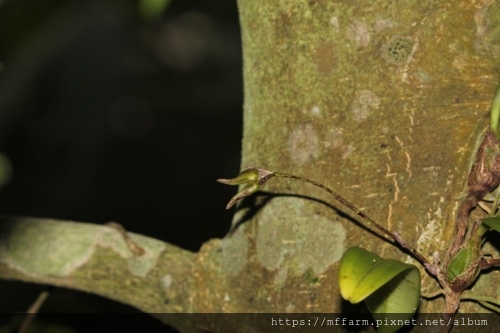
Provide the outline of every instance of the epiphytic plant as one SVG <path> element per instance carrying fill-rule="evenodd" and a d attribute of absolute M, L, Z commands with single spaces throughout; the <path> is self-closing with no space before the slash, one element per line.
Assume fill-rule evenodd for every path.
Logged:
<path fill-rule="evenodd" d="M 342 205 L 356 214 L 359 218 L 394 243 L 405 249 L 424 266 L 429 274 L 437 278 L 441 288 L 429 298 L 444 295 L 446 304 L 442 314 L 449 318 L 457 312 L 461 300 L 474 300 L 491 311 L 500 312 L 500 301 L 491 297 L 477 296 L 466 290 L 472 285 L 483 270 L 500 265 L 500 260 L 483 253 L 482 249 L 485 233 L 490 232 L 500 232 L 500 190 L 497 189 L 500 183 L 500 82 L 492 102 L 490 126 L 485 132 L 481 143 L 475 153 L 475 161 L 472 166 L 467 181 L 467 192 L 459 207 L 456 219 L 455 238 L 442 259 L 435 258 L 430 262 L 404 239 L 399 233 L 387 230 L 330 188 L 313 180 L 299 176 L 252 167 L 243 170 L 237 177 L 230 179 L 218 179 L 219 182 L 230 185 L 247 185 L 229 201 L 226 208 L 230 208 L 238 201 L 256 192 L 268 181 L 274 177 L 293 179 L 311 184 L 329 193 Z M 401 314 L 403 319 L 411 318 L 418 307 L 420 296 L 420 284 L 421 278 L 419 269 L 415 266 L 392 259 L 382 259 L 377 255 L 358 247 L 352 247 L 345 252 L 340 262 L 339 273 L 339 286 L 342 297 L 355 304 L 364 300 L 375 319 L 381 318 L 385 315 L 393 313 Z M 482 218 L 472 220 L 469 213 L 478 206 L 486 213 Z M 379 327 L 379 332 L 394 332 L 403 326 L 386 326 Z M 449 331 L 452 326 L 445 326 L 444 330 Z"/>

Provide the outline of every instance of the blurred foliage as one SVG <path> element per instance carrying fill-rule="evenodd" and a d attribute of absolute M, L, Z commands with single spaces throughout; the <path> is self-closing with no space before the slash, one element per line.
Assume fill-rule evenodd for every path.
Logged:
<path fill-rule="evenodd" d="M 50 0 L 46 1 L 26 0 L 0 0 L 0 56 L 5 56 L 8 51 L 16 47 L 48 20 L 53 20 L 56 13 L 67 5 L 77 2 L 69 0 Z M 101 2 L 110 6 L 128 13 L 132 17 L 139 19 L 148 21 L 161 18 L 171 3 L 177 1 L 173 0 L 105 0 Z"/>
<path fill-rule="evenodd" d="M 220 191 L 223 202 L 231 190 L 221 189 L 213 182 L 217 176 L 238 168 L 241 133 L 242 82 L 239 31 L 236 3 L 230 0 L 211 3 L 201 0 L 178 0 L 156 5 L 156 21 L 142 20 L 137 0 L 76 1 L 72 0 L 6 0 L 0 8 L 0 74 L 0 150 L 6 158 L 2 160 L 1 179 L 5 185 L 0 192 L 0 214 L 47 216 L 97 222 L 117 220 L 137 232 L 152 235 L 194 250 L 204 241 L 215 236 L 224 234 L 230 219 L 223 210 L 218 211 L 214 195 L 185 199 L 192 187 L 200 185 L 209 192 Z M 199 232 L 188 235 L 172 224 L 156 222 L 168 216 L 168 220 L 194 225 L 199 217 L 226 221 L 226 225 L 203 224 L 196 227 Z M 207 164 L 206 168 L 198 168 L 192 186 L 167 177 L 169 173 L 187 171 L 200 164 Z M 232 132 L 217 130 L 222 123 Z M 133 228 L 134 221 L 141 221 L 139 228 Z M 193 200 L 197 206 L 196 211 L 191 208 Z"/>
<path fill-rule="evenodd" d="M 210 238 L 223 237 L 229 228 L 231 217 L 221 205 L 234 190 L 218 186 L 214 179 L 239 168 L 242 116 L 242 83 L 239 26 L 235 1 L 176 0 L 168 1 L 108 0 L 0 0 L 0 151 L 4 158 L 0 162 L 0 177 L 5 183 L 0 189 L 0 215 L 40 216 L 102 223 L 112 220 L 119 222 L 128 230 L 157 238 L 194 251 Z M 22 312 L 30 305 L 41 287 L 0 281 L 0 309 L 9 312 Z M 43 307 L 54 312 L 68 311 L 68 304 L 85 304 L 99 312 L 98 297 L 83 298 L 82 294 L 58 290 Z M 124 312 L 123 307 L 108 300 L 102 300 L 109 311 Z M 146 17 L 141 6 L 148 6 Z"/>
<path fill-rule="evenodd" d="M 148 20 L 155 19 L 161 16 L 166 9 L 173 0 L 139 0 L 139 10 L 141 17 Z"/>

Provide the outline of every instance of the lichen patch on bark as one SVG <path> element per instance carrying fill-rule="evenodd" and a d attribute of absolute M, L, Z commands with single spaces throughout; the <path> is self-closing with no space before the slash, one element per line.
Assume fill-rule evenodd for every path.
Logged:
<path fill-rule="evenodd" d="M 263 266 L 270 270 L 286 268 L 290 274 L 297 276 L 305 273 L 308 269 L 312 269 L 314 273 L 318 275 L 324 272 L 333 264 L 337 263 L 340 259 L 344 250 L 343 244 L 346 237 L 346 231 L 341 223 L 332 221 L 327 217 L 316 214 L 304 208 L 306 204 L 303 200 L 296 198 L 279 198 L 270 203 L 259 215 L 258 230 L 256 247 L 258 259 Z"/>

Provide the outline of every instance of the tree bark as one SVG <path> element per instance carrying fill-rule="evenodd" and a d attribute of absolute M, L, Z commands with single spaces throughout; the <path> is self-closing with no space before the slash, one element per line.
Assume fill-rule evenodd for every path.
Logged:
<path fill-rule="evenodd" d="M 430 260 L 434 252 L 444 254 L 454 237 L 456 210 L 463 191 L 476 145 L 487 123 L 488 111 L 499 74 L 499 29 L 497 15 L 500 9 L 497 1 L 414 1 L 390 4 L 386 2 L 280 1 L 239 1 L 244 49 L 245 110 L 243 150 L 243 164 L 306 176 L 331 186 L 388 229 L 399 232 Z M 338 258 L 345 249 L 353 245 L 360 245 L 382 256 L 412 261 L 407 255 L 394 250 L 392 245 L 368 233 L 351 221 L 342 219 L 329 208 L 314 201 L 281 196 L 266 204 L 253 221 L 249 221 L 257 237 L 257 255 L 261 244 L 268 244 L 264 252 L 281 253 L 283 261 L 264 262 L 264 267 L 286 273 L 288 279 L 300 276 L 310 267 L 320 279 L 322 291 L 314 303 L 298 296 L 282 305 L 307 304 L 315 311 L 340 311 L 335 275 Z M 305 194 L 332 201 L 308 185 L 276 180 L 267 186 L 270 191 Z M 480 277 L 473 290 L 493 296 L 498 292 L 490 288 L 500 278 L 497 271 Z M 423 301 L 420 310 L 424 312 L 439 312 L 443 305 L 442 299 Z M 436 290 L 436 283 L 423 270 L 423 291 Z M 479 310 L 477 304 L 465 303 L 462 308 L 467 312 Z M 304 253 L 315 254 L 313 259 L 304 259 Z M 275 237 L 273 242 L 259 239 Z"/>
<path fill-rule="evenodd" d="M 242 166 L 254 166 L 308 177 L 331 187 L 387 228 L 400 233 L 430 260 L 435 251 L 443 256 L 454 237 L 456 212 L 465 184 L 476 144 L 487 124 L 489 107 L 500 71 L 500 3 L 493 1 L 336 1 L 238 0 L 243 41 L 245 93 Z M 147 237 L 132 234 L 132 240 L 145 249 L 145 255 L 135 255 L 117 231 L 108 227 L 70 222 L 6 217 L 1 222 L 0 277 L 85 290 L 126 303 L 150 313 L 175 312 L 340 312 L 346 309 L 338 291 L 337 270 L 342 253 L 351 246 L 361 246 L 382 256 L 415 263 L 412 258 L 344 213 L 344 209 L 311 185 L 273 178 L 265 188 L 270 193 L 255 196 L 238 207 L 233 223 L 233 230 L 226 238 L 209 240 L 196 254 Z M 481 275 L 473 289 L 475 293 L 492 297 L 498 296 L 499 271 Z M 421 302 L 420 312 L 440 312 L 445 304 L 442 298 Z M 194 322 L 167 317 L 165 321 L 183 331 L 195 330 Z M 422 269 L 424 293 L 438 289 L 437 282 Z M 461 304 L 463 312 L 483 311 L 476 303 Z M 210 323 L 210 330 L 223 330 L 223 323 Z M 498 251 L 487 244 L 485 249 L 498 256 Z"/>

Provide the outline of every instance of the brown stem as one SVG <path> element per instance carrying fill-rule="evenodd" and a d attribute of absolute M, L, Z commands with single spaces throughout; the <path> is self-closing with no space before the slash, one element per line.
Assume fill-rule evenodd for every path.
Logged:
<path fill-rule="evenodd" d="M 393 233 L 383 227 L 357 208 L 351 203 L 338 194 L 334 191 L 328 187 L 320 183 L 307 178 L 284 173 L 273 172 L 273 174 L 278 177 L 293 179 L 309 183 L 327 192 L 333 196 L 338 202 L 349 209 L 378 230 L 382 233 L 393 239 L 396 243 L 400 244 L 403 248 L 407 249 L 420 263 L 426 267 L 430 265 L 426 258 L 421 255 L 417 250 L 410 246 L 404 238 L 398 233 Z"/>

